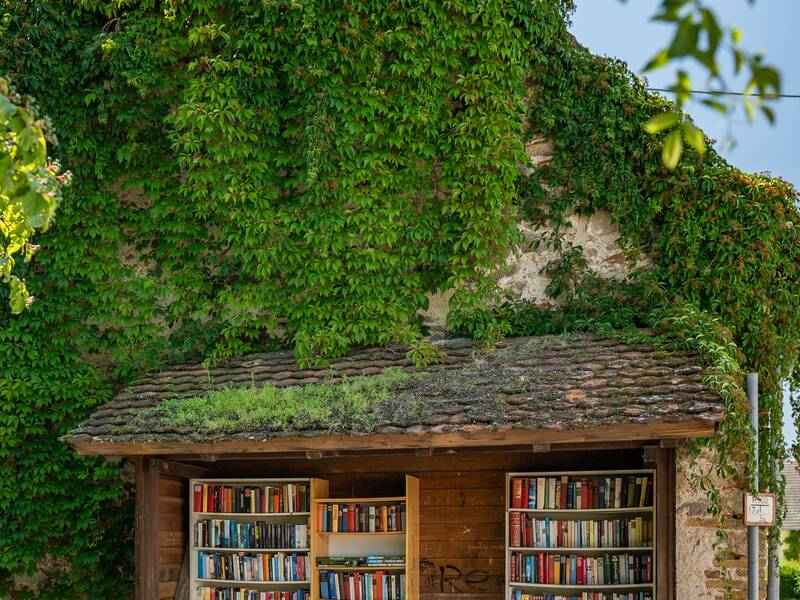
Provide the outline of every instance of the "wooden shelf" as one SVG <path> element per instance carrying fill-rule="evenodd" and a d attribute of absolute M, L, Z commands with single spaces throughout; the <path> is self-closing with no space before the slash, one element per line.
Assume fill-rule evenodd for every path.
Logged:
<path fill-rule="evenodd" d="M 514 589 L 522 589 L 545 593 L 600 591 L 618 592 L 643 590 L 652 592 L 652 600 L 656 600 L 655 583 L 575 585 L 510 582 L 510 571 L 512 563 L 512 555 L 555 554 L 581 555 L 596 557 L 630 554 L 651 557 L 653 581 L 656 582 L 656 501 L 657 497 L 655 469 L 632 469 L 630 470 L 533 472 L 514 472 L 506 474 L 505 503 L 505 523 L 506 545 L 505 556 L 506 600 L 512 600 Z M 653 505 L 610 508 L 574 509 L 548 508 L 511 508 L 511 482 L 513 478 L 556 478 L 560 481 L 563 476 L 573 479 L 602 479 L 624 477 L 648 477 L 653 487 L 652 491 Z M 652 521 L 652 533 L 651 546 L 619 547 L 528 547 L 510 546 L 510 516 L 514 513 L 520 513 L 520 520 L 529 515 L 537 520 L 548 517 L 552 520 L 567 521 L 593 521 L 616 520 L 630 521 L 643 516 L 645 521 Z"/>
<path fill-rule="evenodd" d="M 190 571 L 189 600 L 199 600 L 198 587 L 205 586 L 262 589 L 278 589 L 283 590 L 295 588 L 308 590 L 311 584 L 311 548 L 245 548 L 202 546 L 194 545 L 195 525 L 201 521 L 230 520 L 235 521 L 239 524 L 251 524 L 255 521 L 268 521 L 272 524 L 281 524 L 307 526 L 309 537 L 312 530 L 309 511 L 279 512 L 220 512 L 194 511 L 193 492 L 195 484 L 223 485 L 238 488 L 247 486 L 254 487 L 282 487 L 288 484 L 306 485 L 309 505 L 313 502 L 315 497 L 328 494 L 327 482 L 318 479 L 302 478 L 196 479 L 189 481 L 190 537 Z M 308 562 L 308 579 L 293 581 L 283 580 L 249 581 L 207 578 L 198 577 L 198 558 L 200 552 L 212 554 L 230 555 L 244 553 L 255 556 L 282 553 L 287 556 L 294 554 Z"/>
<path fill-rule="evenodd" d="M 406 496 L 398 496 L 396 497 L 381 497 L 369 498 L 365 497 L 359 498 L 321 498 L 317 499 L 317 503 L 346 504 L 381 504 L 399 502 L 406 502 Z"/>
<path fill-rule="evenodd" d="M 194 547 L 193 545 L 192 549 L 197 551 L 210 552 L 237 552 L 260 553 L 284 553 L 288 554 L 295 553 L 306 553 L 310 552 L 310 548 L 295 548 L 291 549 L 283 548 L 235 548 L 203 547 Z"/>
<path fill-rule="evenodd" d="M 405 476 L 405 495 L 386 497 L 361 497 L 339 498 L 313 496 L 311 510 L 312 551 L 310 555 L 311 585 L 311 600 L 320 600 L 320 571 L 344 573 L 371 573 L 383 571 L 405 575 L 405 600 L 419 600 L 419 481 L 416 477 Z M 406 531 L 368 532 L 343 532 L 319 531 L 317 522 L 318 506 L 322 504 L 356 504 L 364 506 L 381 505 L 391 503 L 405 503 L 406 517 Z M 378 554 L 404 554 L 406 564 L 389 566 L 365 565 L 354 567 L 343 565 L 317 565 L 319 557 L 351 556 L 365 556 Z"/>
<path fill-rule="evenodd" d="M 653 589 L 653 583 L 631 584 L 607 584 L 585 585 L 544 584 L 536 583 L 509 582 L 510 586 L 516 588 L 523 588 L 539 590 L 555 590 L 559 591 L 568 590 L 593 591 L 599 591 L 608 590 L 612 591 L 627 590 L 634 590 Z"/>
<path fill-rule="evenodd" d="M 631 553 L 650 552 L 654 550 L 651 546 L 643 546 L 641 547 L 619 547 L 597 548 L 569 547 L 534 548 L 526 547 L 509 547 L 509 551 L 518 552 L 526 554 L 545 553 L 570 553 L 574 554 L 593 553 L 621 553 L 619 554 Z"/>
<path fill-rule="evenodd" d="M 540 514 L 545 516 L 586 517 L 584 520 L 590 520 L 592 515 L 610 516 L 619 515 L 644 514 L 651 514 L 653 511 L 653 506 L 647 507 L 611 508 L 597 509 L 532 509 L 508 508 L 508 512 L 516 512 L 530 514 Z"/>
<path fill-rule="evenodd" d="M 228 513 L 206 512 L 195 512 L 194 517 L 211 518 L 222 518 L 226 519 L 247 517 L 248 518 L 271 518 L 306 517 L 310 517 L 310 512 L 270 513 Z"/>
<path fill-rule="evenodd" d="M 332 566 L 324 565 L 317 565 L 318 570 L 323 571 L 343 571 L 347 572 L 351 571 L 356 572 L 385 571 L 389 571 L 393 570 L 398 571 L 403 571 L 406 569 L 405 565 L 401 566 L 396 565 L 388 566 L 357 566 L 355 567 L 339 565 Z"/>
<path fill-rule="evenodd" d="M 406 532 L 405 531 L 393 532 L 395 531 L 389 532 L 327 532 L 317 531 L 314 535 L 321 536 L 404 536 Z"/>
<path fill-rule="evenodd" d="M 307 586 L 310 584 L 310 580 L 295 581 L 248 581 L 236 580 L 216 579 L 196 578 L 193 580 L 197 583 L 219 584 L 230 585 L 236 587 L 261 586 Z"/>

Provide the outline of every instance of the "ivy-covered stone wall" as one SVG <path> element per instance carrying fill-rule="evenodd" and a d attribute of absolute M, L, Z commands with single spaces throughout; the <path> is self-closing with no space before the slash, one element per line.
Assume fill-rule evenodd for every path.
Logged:
<path fill-rule="evenodd" d="M 620 63 L 594 57 L 574 42 L 567 30 L 570 0 L 356 0 L 306 0 L 159 2 L 78 0 L 6 1 L 0 23 L 0 72 L 50 116 L 61 144 L 52 152 L 74 175 L 52 227 L 35 241 L 42 246 L 32 262 L 16 267 L 37 300 L 21 317 L 9 314 L 5 288 L 0 288 L 0 590 L 17 598 L 118 597 L 130 587 L 130 509 L 118 465 L 78 457 L 58 438 L 140 372 L 184 360 L 206 360 L 288 346 L 304 361 L 323 360 L 358 346 L 405 342 L 416 356 L 426 358 L 423 316 L 431 297 L 448 294 L 446 323 L 450 332 L 491 341 L 506 335 L 593 329 L 608 335 L 635 336 L 637 326 L 653 327 L 662 342 L 700 349 L 710 366 L 708 382 L 725 397 L 729 415 L 714 442 L 722 478 L 734 471 L 747 435 L 741 372 L 757 368 L 763 383 L 762 448 L 780 438 L 781 406 L 779 379 L 792 373 L 800 346 L 800 219 L 792 186 L 765 176 L 740 173 L 711 151 L 700 157 L 688 149 L 678 169 L 668 172 L 660 161 L 660 140 L 643 133 L 641 124 L 666 106 Z M 506 297 L 498 281 L 521 240 L 519 222 L 554 259 L 545 267 L 550 308 Z M 624 281 L 606 278 L 583 247 L 562 235 L 573 215 L 591 222 L 604 214 L 617 230 L 626 263 L 645 265 Z M 23 579 L 45 564 L 47 573 L 36 590 L 28 590 Z M 525 149 L 546 152 L 551 159 L 532 164 Z M 767 466 L 783 452 L 778 444 L 762 458 Z"/>

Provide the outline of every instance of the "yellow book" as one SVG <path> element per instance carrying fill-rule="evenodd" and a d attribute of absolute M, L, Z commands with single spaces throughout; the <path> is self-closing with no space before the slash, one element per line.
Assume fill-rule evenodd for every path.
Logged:
<path fill-rule="evenodd" d="M 332 532 L 339 532 L 339 511 L 338 504 L 333 504 L 332 515 Z"/>
<path fill-rule="evenodd" d="M 208 512 L 207 500 L 208 494 L 208 486 L 207 484 L 203 484 L 202 489 L 202 512 Z"/>

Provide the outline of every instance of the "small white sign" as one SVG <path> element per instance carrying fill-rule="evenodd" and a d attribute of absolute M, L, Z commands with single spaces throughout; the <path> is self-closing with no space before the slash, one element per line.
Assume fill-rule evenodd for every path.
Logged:
<path fill-rule="evenodd" d="M 763 493 L 757 494 L 745 493 L 744 498 L 744 524 L 747 526 L 774 526 L 776 517 L 776 499 L 774 494 L 770 493 Z"/>

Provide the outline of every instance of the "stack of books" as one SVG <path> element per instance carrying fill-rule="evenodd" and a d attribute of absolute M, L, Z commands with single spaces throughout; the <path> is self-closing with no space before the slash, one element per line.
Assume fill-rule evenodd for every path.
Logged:
<path fill-rule="evenodd" d="M 653 542 L 653 520 L 640 517 L 600 520 L 563 520 L 546 518 L 536 518 L 532 515 L 513 511 L 509 516 L 510 522 L 509 526 L 510 546 L 517 547 L 557 548 L 563 547 L 577 548 L 650 547 Z"/>
<path fill-rule="evenodd" d="M 594 557 L 571 554 L 567 555 L 540 553 L 528 554 L 511 552 L 510 580 L 514 582 L 550 585 L 613 585 L 652 584 L 652 559 L 651 555 L 616 554 Z"/>
<path fill-rule="evenodd" d="M 307 581 L 309 572 L 308 557 L 305 555 L 278 553 L 251 554 L 247 553 L 210 553 L 200 551 L 198 555 L 198 579 L 210 579 L 258 582 L 270 581 L 281 582 Z"/>
<path fill-rule="evenodd" d="M 331 557 L 318 557 L 317 562 L 318 566 L 323 567 L 339 566 L 352 567 L 404 567 L 406 558 L 402 555 L 371 555 L 364 557 L 345 557 L 341 556 Z"/>
<path fill-rule="evenodd" d="M 645 507 L 652 507 L 652 493 L 653 485 L 652 478 L 646 475 L 607 477 L 572 477 L 566 475 L 559 477 L 515 477 L 511 479 L 511 509 L 563 510 L 568 509 L 599 509 Z"/>
<path fill-rule="evenodd" d="M 308 512 L 310 508 L 310 497 L 308 484 L 302 483 L 288 483 L 278 486 L 274 485 L 262 486 L 246 485 L 238 486 L 219 484 L 195 484 L 193 490 L 193 503 L 195 512 L 216 513 L 285 513 Z"/>
<path fill-rule="evenodd" d="M 398 532 L 404 532 L 406 528 L 406 506 L 404 502 L 394 504 L 370 505 L 355 503 L 341 504 L 335 503 L 329 504 L 323 503 L 317 504 L 317 527 L 319 532 L 357 532 L 361 533 Z"/>
<path fill-rule="evenodd" d="M 208 587 L 202 586 L 197 588 L 197 594 L 198 600 L 310 600 L 310 593 L 306 590 L 284 591 L 260 591 L 243 588 L 228 588 Z"/>
<path fill-rule="evenodd" d="M 194 547 L 235 548 L 304 549 L 309 548 L 309 528 L 307 524 L 280 523 L 261 521 L 240 522 L 233 519 L 209 519 L 199 521 L 195 524 L 194 539 Z"/>
<path fill-rule="evenodd" d="M 397 574 L 379 571 L 373 572 L 336 572 L 321 570 L 320 575 L 320 600 L 405 600 L 405 575 L 401 573 Z"/>

